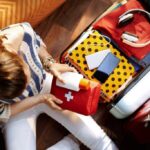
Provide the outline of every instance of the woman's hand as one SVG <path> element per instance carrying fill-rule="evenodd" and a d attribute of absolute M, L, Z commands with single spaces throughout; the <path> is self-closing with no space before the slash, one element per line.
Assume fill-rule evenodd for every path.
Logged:
<path fill-rule="evenodd" d="M 34 106 L 35 106 L 41 103 L 44 103 L 55 109 L 61 110 L 61 107 L 59 105 L 63 103 L 61 100 L 50 94 L 38 94 L 38 95 L 30 97 L 28 97 L 24 100 L 10 105 L 11 111 L 11 116 L 13 116 L 31 108 Z"/>
<path fill-rule="evenodd" d="M 64 81 L 61 77 L 61 73 L 68 72 L 77 72 L 75 68 L 73 67 L 71 67 L 66 64 L 52 63 L 54 64 L 51 64 L 50 68 L 51 72 L 54 76 L 58 78 L 58 80 L 64 83 Z"/>
<path fill-rule="evenodd" d="M 55 109 L 62 110 L 62 109 L 59 105 L 63 103 L 63 101 L 55 97 L 54 95 L 50 94 L 40 94 L 34 97 L 40 102 L 38 103 L 44 103 L 48 105 L 52 108 Z"/>

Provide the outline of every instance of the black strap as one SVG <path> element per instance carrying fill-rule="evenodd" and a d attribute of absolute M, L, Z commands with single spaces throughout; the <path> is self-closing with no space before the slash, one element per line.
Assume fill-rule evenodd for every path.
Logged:
<path fill-rule="evenodd" d="M 150 0 L 138 0 L 144 7 L 149 13 L 150 11 Z"/>

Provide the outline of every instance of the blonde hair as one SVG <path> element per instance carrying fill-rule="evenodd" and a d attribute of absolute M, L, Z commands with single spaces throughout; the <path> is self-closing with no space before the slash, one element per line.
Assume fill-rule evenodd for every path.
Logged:
<path fill-rule="evenodd" d="M 22 93 L 26 86 L 27 81 L 27 77 L 26 77 L 23 66 L 23 61 L 18 55 L 8 51 L 3 44 L 3 38 L 6 38 L 4 34 L 3 36 L 0 36 L 0 99 L 10 99 L 14 98 L 18 96 Z"/>

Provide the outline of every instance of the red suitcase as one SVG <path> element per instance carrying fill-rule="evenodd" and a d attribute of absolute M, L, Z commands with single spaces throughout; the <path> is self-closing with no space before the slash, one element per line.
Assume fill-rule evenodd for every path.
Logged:
<path fill-rule="evenodd" d="M 105 33 L 109 35 L 118 45 L 121 50 L 130 57 L 133 57 L 139 61 L 140 60 L 144 59 L 150 52 L 150 44 L 141 48 L 142 47 L 133 47 L 128 45 L 123 42 L 122 38 L 121 38 L 124 32 L 129 32 L 139 37 L 139 42 L 138 40 L 137 44 L 146 43 L 149 41 L 150 37 L 150 29 L 149 31 L 150 26 L 149 19 L 146 18 L 148 18 L 147 15 L 143 14 L 139 12 L 137 13 L 132 13 L 134 14 L 134 18 L 133 21 L 128 24 L 123 26 L 124 27 L 118 27 L 119 17 L 129 10 L 135 9 L 139 9 L 143 10 L 144 9 L 140 3 L 136 0 L 130 0 L 124 5 L 113 11 L 97 21 L 93 26 L 93 28 Z"/>
<path fill-rule="evenodd" d="M 150 98 L 141 108 L 132 118 L 132 119 L 129 120 L 126 127 L 128 131 L 129 130 L 134 136 L 136 140 L 137 139 L 139 143 L 146 144 L 146 143 L 150 143 Z"/>

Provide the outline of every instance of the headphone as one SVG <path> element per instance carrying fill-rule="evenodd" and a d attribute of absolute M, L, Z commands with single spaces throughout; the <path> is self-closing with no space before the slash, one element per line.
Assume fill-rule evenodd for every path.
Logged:
<path fill-rule="evenodd" d="M 133 21 L 134 17 L 134 13 L 140 13 L 146 16 L 149 22 L 150 20 L 150 13 L 142 9 L 131 9 L 127 11 L 120 16 L 119 15 L 118 27 L 122 27 Z M 141 48 L 139 47 L 144 47 L 150 44 L 150 40 L 144 43 L 136 43 L 139 39 L 139 37 L 138 36 L 128 32 L 124 32 L 121 36 L 122 42 L 127 44 L 128 45 L 133 46 L 131 47 L 136 47 Z"/>

